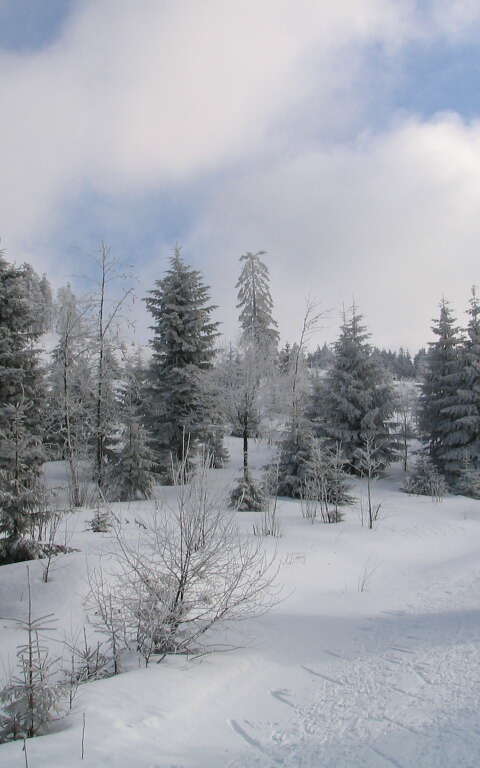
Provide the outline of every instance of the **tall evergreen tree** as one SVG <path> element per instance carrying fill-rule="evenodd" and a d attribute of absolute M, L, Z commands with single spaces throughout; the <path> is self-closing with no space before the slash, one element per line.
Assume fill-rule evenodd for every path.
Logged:
<path fill-rule="evenodd" d="M 331 444 L 339 444 L 347 463 L 346 468 L 358 474 L 362 474 L 362 452 L 367 439 L 374 442 L 379 469 L 386 467 L 395 456 L 396 446 L 392 422 L 395 404 L 394 392 L 387 374 L 374 359 L 371 347 L 367 341 L 369 335 L 354 305 L 349 316 L 344 318 L 340 336 L 334 347 L 335 360 L 324 381 L 322 396 L 316 391 L 317 402 L 323 403 L 323 414 L 312 414 L 321 425 L 320 434 L 328 438 Z"/>
<path fill-rule="evenodd" d="M 466 329 L 467 333 L 463 355 L 464 360 L 462 381 L 459 394 L 466 406 L 465 429 L 467 433 L 466 447 L 467 457 L 475 469 L 480 469 L 480 300 L 474 286 L 468 308 L 469 321 Z"/>
<path fill-rule="evenodd" d="M 44 410 L 43 372 L 39 363 L 39 351 L 36 347 L 41 331 L 36 321 L 35 308 L 28 291 L 29 278 L 33 272 L 27 265 L 19 268 L 8 263 L 0 253 L 0 528 L 8 537 L 10 550 L 25 530 L 29 513 L 35 501 L 35 489 L 41 466 L 45 458 L 42 446 Z"/>
<path fill-rule="evenodd" d="M 210 319 L 215 306 L 209 303 L 209 288 L 203 282 L 201 274 L 186 264 L 181 255 L 180 248 L 176 247 L 165 277 L 156 281 L 155 287 L 145 301 L 154 321 L 152 342 L 153 354 L 149 372 L 148 390 L 149 412 L 146 417 L 152 436 L 152 445 L 164 470 L 168 470 L 171 459 L 183 461 L 187 443 L 191 450 L 208 429 L 210 419 L 202 395 L 202 373 L 211 367 L 215 352 L 214 345 L 219 324 Z"/>
<path fill-rule="evenodd" d="M 447 383 L 453 390 L 441 411 L 443 435 L 439 458 L 449 481 L 455 487 L 460 480 L 463 490 L 466 477 L 473 477 L 476 470 L 480 468 L 480 302 L 473 288 L 468 311 L 469 320 L 464 341 L 457 349 L 457 363 L 455 369 L 447 379 Z"/>
<path fill-rule="evenodd" d="M 461 336 L 455 318 L 446 300 L 442 299 L 440 306 L 440 315 L 432 327 L 433 332 L 437 337 L 436 341 L 430 343 L 427 358 L 427 368 L 422 386 L 422 392 L 420 397 L 419 426 L 422 439 L 432 460 L 441 472 L 452 471 L 458 459 L 458 445 L 463 443 L 465 436 L 462 425 L 465 409 L 458 401 L 459 372 L 461 371 Z"/>
<path fill-rule="evenodd" d="M 247 252 L 240 257 L 240 261 L 243 265 L 239 279 L 236 285 L 238 292 L 238 301 L 237 306 L 240 310 L 239 320 L 242 331 L 242 345 L 252 345 L 264 354 L 276 351 L 279 335 L 277 328 L 277 324 L 272 315 L 273 305 L 270 289 L 269 270 L 260 257 L 264 255 L 264 250 L 256 253 Z"/>

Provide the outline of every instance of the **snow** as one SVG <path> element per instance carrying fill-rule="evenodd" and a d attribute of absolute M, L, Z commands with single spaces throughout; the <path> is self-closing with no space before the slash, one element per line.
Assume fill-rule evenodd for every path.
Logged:
<path fill-rule="evenodd" d="M 402 470 L 395 465 L 390 476 L 375 483 L 375 500 L 382 503 L 382 517 L 373 532 L 360 525 L 359 502 L 346 510 L 346 521 L 336 525 L 312 524 L 301 517 L 299 503 L 286 499 L 279 502 L 282 537 L 264 540 L 267 549 L 277 548 L 283 597 L 269 613 L 224 630 L 224 639 L 238 649 L 192 660 L 177 656 L 143 669 L 129 662 L 121 675 L 81 686 L 71 716 L 54 724 L 48 734 L 26 742 L 30 768 L 106 766 L 113 768 L 318 768 L 362 767 L 475 768 L 480 764 L 480 716 L 477 705 L 480 682 L 480 503 L 461 497 L 449 497 L 439 503 L 401 493 Z M 110 536 L 87 530 L 92 511 L 84 510 L 68 518 L 67 543 L 82 550 L 56 559 L 49 583 L 41 582 L 42 562 L 29 564 L 35 615 L 54 611 L 57 619 L 56 640 L 73 635 L 84 623 L 83 597 L 87 591 L 86 572 L 111 546 Z M 0 582 L 0 616 L 18 616 L 25 607 L 25 564 L 2 566 Z M 20 631 L 2 618 L 0 622 L 0 670 L 12 667 Z M 212 485 L 221 490 L 240 474 L 241 454 L 240 440 L 230 440 L 231 467 L 212 472 Z M 21 742 L 0 745 L 0 768 L 26 765 Z M 150 502 L 114 506 L 129 518 L 148 515 Z M 252 445 L 252 461 L 259 470 L 272 451 L 260 443 Z M 239 513 L 239 522 L 247 534 L 259 513 Z M 52 484 L 62 481 L 58 463 L 48 471 Z M 363 481 L 355 481 L 353 491 L 358 499 L 366 494 Z M 85 718 L 85 757 L 81 759 L 83 714 Z M 160 488 L 157 494 L 172 497 L 173 488 Z"/>

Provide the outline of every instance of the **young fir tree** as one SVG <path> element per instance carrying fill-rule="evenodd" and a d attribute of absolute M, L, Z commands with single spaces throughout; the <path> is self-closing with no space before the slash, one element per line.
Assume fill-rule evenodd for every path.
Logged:
<path fill-rule="evenodd" d="M 281 443 L 278 466 L 278 495 L 296 498 L 300 498 L 304 491 L 306 481 L 309 475 L 309 466 L 313 459 L 316 445 L 310 422 L 304 418 L 297 418 L 295 424 L 291 422 L 287 424 L 284 437 Z"/>
<path fill-rule="evenodd" d="M 242 331 L 242 345 L 247 346 L 253 346 L 260 354 L 270 356 L 276 352 L 279 336 L 277 324 L 272 315 L 273 305 L 269 282 L 269 272 L 267 267 L 260 257 L 264 255 L 264 251 L 254 253 L 248 252 L 240 257 L 240 261 L 243 265 L 239 279 L 236 285 L 238 292 L 238 301 L 237 306 L 240 310 L 239 320 Z"/>
<path fill-rule="evenodd" d="M 461 421 L 466 411 L 460 403 L 458 397 L 459 373 L 462 369 L 461 362 L 461 340 L 454 316 L 446 300 L 442 299 L 439 318 L 431 328 L 438 339 L 430 344 L 427 359 L 427 368 L 422 386 L 419 414 L 419 427 L 423 442 L 429 455 L 440 472 L 454 474 L 456 466 L 460 466 L 463 447 L 458 452 L 458 442 L 465 439 Z"/>
<path fill-rule="evenodd" d="M 202 373 L 212 367 L 215 339 L 219 335 L 217 329 L 219 324 L 210 319 L 215 306 L 209 303 L 209 288 L 203 282 L 201 274 L 186 264 L 181 255 L 180 248 L 176 247 L 165 277 L 155 283 L 156 287 L 145 301 L 154 321 L 151 345 L 153 349 L 147 388 L 149 411 L 146 415 L 146 421 L 152 436 L 151 445 L 158 457 L 160 468 L 167 474 L 172 461 L 184 462 L 187 445 L 190 455 L 207 430 L 211 420 L 202 395 Z"/>
<path fill-rule="evenodd" d="M 120 404 L 120 431 L 117 450 L 113 453 L 107 476 L 108 492 L 110 500 L 131 501 L 140 498 L 147 499 L 151 497 L 153 486 L 157 479 L 154 471 L 156 462 L 154 453 L 148 445 L 149 437 L 142 423 L 143 415 L 143 405 L 142 394 L 144 383 L 144 370 L 139 352 L 133 359 L 127 360 L 123 376 L 124 380 L 120 388 L 119 398 Z"/>
<path fill-rule="evenodd" d="M 362 453 L 366 438 L 375 442 L 379 472 L 394 459 L 397 446 L 393 433 L 392 417 L 395 409 L 394 391 L 388 376 L 375 360 L 367 340 L 369 335 L 361 322 L 362 318 L 353 305 L 349 318 L 344 317 L 340 337 L 334 346 L 335 360 L 325 379 L 321 399 L 323 403 L 323 414 L 313 414 L 321 424 L 320 434 L 328 439 L 332 445 L 339 444 L 347 463 L 345 468 L 357 474 L 362 474 Z M 318 402 L 320 398 L 318 390 L 316 396 Z"/>
<path fill-rule="evenodd" d="M 42 445 L 43 423 L 45 417 L 43 375 L 38 359 L 40 352 L 34 347 L 41 333 L 35 321 L 35 308 L 28 293 L 28 277 L 31 273 L 31 268 L 9 265 L 0 253 L 0 528 L 7 538 L 5 557 L 18 548 L 19 540 L 28 528 L 29 515 L 38 501 L 38 480 L 41 466 L 45 458 Z"/>

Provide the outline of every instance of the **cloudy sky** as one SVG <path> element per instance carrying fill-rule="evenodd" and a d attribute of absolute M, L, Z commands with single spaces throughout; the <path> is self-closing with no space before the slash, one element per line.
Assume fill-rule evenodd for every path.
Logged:
<path fill-rule="evenodd" d="M 331 311 L 317 341 L 336 338 L 340 308 L 356 300 L 378 345 L 417 348 L 431 338 L 430 323 L 443 293 L 462 317 L 472 283 L 480 283 L 480 8 L 478 0 L 103 0 L 0 0 L 0 234 L 10 260 L 30 262 L 57 286 L 90 269 L 98 242 L 105 240 L 119 259 L 136 265 L 139 297 L 163 274 L 173 243 L 182 243 L 186 260 L 204 272 L 227 336 L 235 335 L 235 286 L 241 252 L 265 250 L 282 338 L 296 339 L 307 294 Z M 139 314 L 139 340 L 148 321 Z"/>

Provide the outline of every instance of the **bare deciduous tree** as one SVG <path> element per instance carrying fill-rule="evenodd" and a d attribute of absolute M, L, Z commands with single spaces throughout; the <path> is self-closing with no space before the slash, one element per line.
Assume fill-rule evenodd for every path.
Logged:
<path fill-rule="evenodd" d="M 368 528 L 373 529 L 375 523 L 379 517 L 381 507 L 381 503 L 373 503 L 372 484 L 384 465 L 382 457 L 382 447 L 377 442 L 374 436 L 367 434 L 362 436 L 362 448 L 358 449 L 356 454 L 357 464 L 362 476 L 366 478 L 367 482 L 367 498 Z M 362 525 L 363 523 L 363 509 L 362 511 Z"/>
<path fill-rule="evenodd" d="M 95 310 L 96 318 L 95 322 L 96 350 L 97 354 L 96 365 L 95 431 L 95 478 L 100 489 L 105 486 L 105 470 L 106 450 L 110 424 L 111 394 L 109 390 L 110 373 L 109 368 L 112 363 L 112 336 L 122 308 L 129 297 L 133 295 L 133 287 L 122 289 L 118 297 L 110 301 L 107 294 L 109 287 L 112 283 L 127 279 L 129 275 L 121 272 L 117 261 L 111 256 L 109 247 L 102 241 L 98 260 L 99 272 L 97 291 L 92 300 Z"/>

